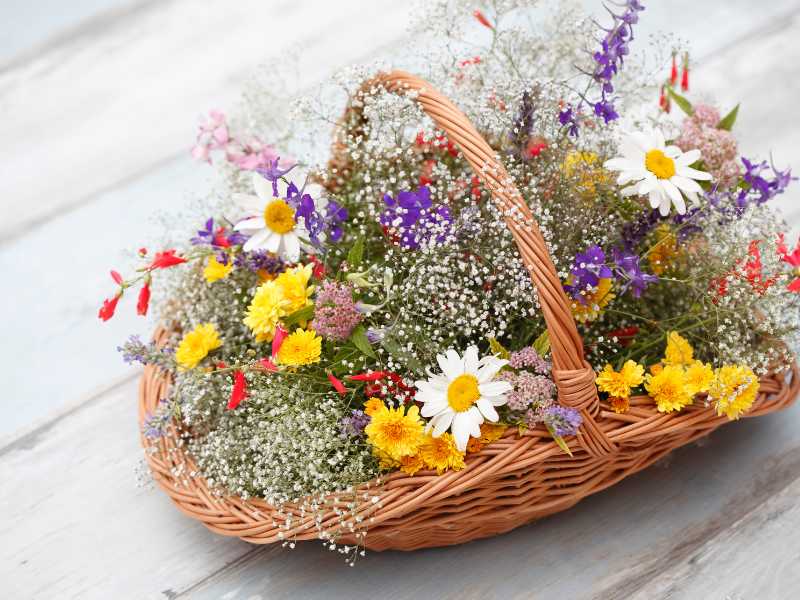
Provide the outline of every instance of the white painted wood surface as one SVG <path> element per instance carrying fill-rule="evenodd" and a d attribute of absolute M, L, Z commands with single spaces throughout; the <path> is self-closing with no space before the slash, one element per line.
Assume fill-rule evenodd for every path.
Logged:
<path fill-rule="evenodd" d="M 160 492 L 137 488 L 133 470 L 140 460 L 134 402 L 136 372 L 121 365 L 112 348 L 131 331 L 146 332 L 149 325 L 124 310 L 104 327 L 96 321 L 97 302 L 110 288 L 106 270 L 122 260 L 118 247 L 136 248 L 155 210 L 188 206 L 206 187 L 210 172 L 188 159 L 195 116 L 214 106 L 231 106 L 249 70 L 295 39 L 310 65 L 308 84 L 320 79 L 335 66 L 366 59 L 404 43 L 405 8 L 394 2 L 268 2 L 80 0 L 74 18 L 62 17 L 67 30 L 54 34 L 56 14 L 39 25 L 43 35 L 6 36 L 0 47 L 0 207 L 0 270 L 2 274 L 0 363 L 7 381 L 0 406 L 0 597 L 5 598 L 477 598 L 640 598 L 779 599 L 796 597 L 800 574 L 800 515 L 796 505 L 800 484 L 800 408 L 726 427 L 701 446 L 678 451 L 667 466 L 652 468 L 562 514 L 503 536 L 459 547 L 406 554 L 371 554 L 354 569 L 316 543 L 301 544 L 294 552 L 216 537 L 177 512 Z M 648 33 L 665 28 L 691 41 L 698 64 L 691 83 L 700 93 L 711 92 L 724 104 L 743 101 L 737 132 L 749 155 L 764 156 L 772 149 L 777 163 L 800 165 L 799 135 L 800 59 L 800 1 L 778 0 L 755 7 L 750 0 L 703 2 L 650 2 L 638 32 L 644 44 Z M 779 200 L 797 233 L 800 222 L 800 192 L 797 187 Z M 0 25 L 0 33 L 37 13 L 28 7 Z M 93 5 L 112 7 L 87 20 Z"/>

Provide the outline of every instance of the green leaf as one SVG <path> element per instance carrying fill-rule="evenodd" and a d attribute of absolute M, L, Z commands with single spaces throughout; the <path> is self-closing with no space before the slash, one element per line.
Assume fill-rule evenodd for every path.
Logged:
<path fill-rule="evenodd" d="M 737 104 L 726 116 L 722 118 L 716 126 L 716 128 L 724 130 L 731 131 L 737 117 L 740 104 Z"/>
<path fill-rule="evenodd" d="M 667 87 L 668 94 L 675 102 L 687 115 L 691 116 L 695 113 L 692 105 L 690 101 L 683 96 L 674 91 L 671 87 Z"/>
<path fill-rule="evenodd" d="M 550 426 L 547 427 L 553 439 L 561 449 L 563 451 L 571 457 L 574 456 L 573 455 L 567 444 L 563 438 L 555 433 L 555 432 Z"/>
<path fill-rule="evenodd" d="M 536 352 L 542 357 L 549 353 L 550 347 L 549 333 L 546 329 L 533 343 L 533 347 Z"/>
<path fill-rule="evenodd" d="M 488 338 L 490 350 L 493 354 L 497 355 L 502 359 L 507 359 L 510 357 L 510 353 L 499 341 L 492 337 Z"/>
<path fill-rule="evenodd" d="M 358 325 L 353 331 L 350 337 L 350 341 L 364 354 L 374 359 L 378 358 L 366 334 L 366 328 L 362 325 Z"/>
<path fill-rule="evenodd" d="M 288 327 L 297 324 L 301 322 L 310 320 L 314 314 L 314 305 L 308 305 L 292 313 L 283 319 L 284 324 Z"/>
<path fill-rule="evenodd" d="M 363 258 L 364 248 L 364 239 L 361 235 L 356 241 L 351 248 L 348 254 L 347 258 L 347 262 L 350 267 L 356 266 L 361 263 Z"/>

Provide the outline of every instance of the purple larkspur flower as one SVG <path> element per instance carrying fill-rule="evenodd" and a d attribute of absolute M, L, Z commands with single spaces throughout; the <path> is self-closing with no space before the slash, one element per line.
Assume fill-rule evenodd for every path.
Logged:
<path fill-rule="evenodd" d="M 227 264 L 228 260 L 228 254 L 223 250 L 234 245 L 241 245 L 248 240 L 248 236 L 236 231 L 227 228 L 233 224 L 215 226 L 215 222 L 213 218 L 209 218 L 204 225 L 190 241 L 194 245 L 206 245 L 219 250 L 216 256 L 218 261 L 222 264 Z"/>
<path fill-rule="evenodd" d="M 617 280 L 622 283 L 621 293 L 624 293 L 630 287 L 635 298 L 640 298 L 647 286 L 658 281 L 658 277 L 654 275 L 642 272 L 640 265 L 640 258 L 638 254 L 623 249 L 615 248 L 613 252 L 615 266 L 614 271 Z"/>
<path fill-rule="evenodd" d="M 420 186 L 416 192 L 408 191 L 400 191 L 395 199 L 388 193 L 384 195 L 384 200 L 387 210 L 380 215 L 379 221 L 390 233 L 396 232 L 400 246 L 409 249 L 418 249 L 421 245 L 434 243 L 439 244 L 444 243 L 452 232 L 452 217 L 447 206 L 433 207 L 428 186 Z"/>
<path fill-rule="evenodd" d="M 559 122 L 567 128 L 570 135 L 576 138 L 579 132 L 578 117 L 584 102 L 590 105 L 595 115 L 602 118 L 606 124 L 619 118 L 611 95 L 614 91 L 613 79 L 623 66 L 625 56 L 629 54 L 629 44 L 634 38 L 632 26 L 638 22 L 638 13 L 645 9 L 639 0 L 626 0 L 622 2 L 611 2 L 612 6 L 619 8 L 617 12 L 607 7 L 613 23 L 608 28 L 597 25 L 605 33 L 600 42 L 600 49 L 592 53 L 595 68 L 590 72 L 585 72 L 599 85 L 600 98 L 593 103 L 583 96 L 577 107 L 568 106 L 559 113 Z"/>
<path fill-rule="evenodd" d="M 348 284 L 327 280 L 322 283 L 315 300 L 315 310 L 312 328 L 323 337 L 337 341 L 344 341 L 350 336 L 354 328 L 363 321 L 364 316 L 358 309 L 353 299 L 353 288 Z"/>
<path fill-rule="evenodd" d="M 582 423 L 582 418 L 579 412 L 572 408 L 559 405 L 554 405 L 545 410 L 543 421 L 548 428 L 552 430 L 555 435 L 562 437 L 575 435 Z"/>
<path fill-rule="evenodd" d="M 322 248 L 324 241 L 338 242 L 341 238 L 343 233 L 341 225 L 348 217 L 348 210 L 329 198 L 325 203 L 315 199 L 305 191 L 305 186 L 300 189 L 292 182 L 287 189 L 287 203 L 295 209 L 295 220 L 302 223 L 308 233 L 310 242 L 317 248 Z"/>
<path fill-rule="evenodd" d="M 747 186 L 739 192 L 736 201 L 738 207 L 743 209 L 751 203 L 762 204 L 783 193 L 791 181 L 796 178 L 791 176 L 791 169 L 780 171 L 766 161 L 759 162 L 751 161 L 744 157 L 740 157 L 745 169 L 742 177 Z M 772 172 L 772 178 L 764 174 L 769 168 Z"/>
<path fill-rule="evenodd" d="M 293 164 L 286 168 L 282 168 L 280 165 L 280 157 L 278 156 L 273 160 L 269 160 L 266 167 L 259 167 L 254 169 L 266 179 L 272 182 L 273 192 L 274 196 L 279 196 L 277 182 L 288 173 L 297 165 Z"/>
<path fill-rule="evenodd" d="M 605 263 L 605 254 L 597 244 L 589 246 L 583 253 L 577 253 L 570 274 L 570 283 L 564 285 L 564 289 L 574 298 L 582 302 L 586 302 L 583 292 L 598 285 L 600 279 L 612 278 L 612 271 Z"/>
<path fill-rule="evenodd" d="M 340 434 L 342 438 L 354 437 L 357 438 L 363 437 L 365 428 L 369 423 L 371 419 L 370 416 L 366 415 L 362 410 L 354 409 L 351 414 L 341 418 L 339 422 L 340 430 Z"/>

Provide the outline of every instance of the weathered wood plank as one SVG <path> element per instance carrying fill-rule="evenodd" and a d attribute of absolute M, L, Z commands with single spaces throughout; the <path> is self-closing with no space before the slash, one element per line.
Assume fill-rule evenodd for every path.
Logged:
<path fill-rule="evenodd" d="M 194 527 L 174 509 L 165 495 L 136 486 L 135 470 L 142 457 L 138 439 L 135 400 L 137 381 L 131 380 L 43 428 L 0 450 L 0 539 L 0 577 L 5 598 L 163 598 L 169 589 L 179 590 L 236 561 L 253 549 L 238 540 L 218 539 L 202 527 Z"/>
<path fill-rule="evenodd" d="M 655 598 L 685 599 L 712 598 L 746 599 L 750 598 L 779 599 L 795 597 L 800 586 L 800 475 L 800 468 L 793 473 L 799 478 L 740 520 L 729 524 L 720 534 L 645 585 L 629 598 L 633 600 L 645 600 Z"/>

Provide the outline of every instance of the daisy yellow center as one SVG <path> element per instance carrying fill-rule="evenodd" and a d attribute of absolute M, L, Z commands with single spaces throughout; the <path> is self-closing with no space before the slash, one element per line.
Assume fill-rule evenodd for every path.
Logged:
<path fill-rule="evenodd" d="M 283 234 L 287 233 L 295 227 L 294 215 L 296 211 L 283 200 L 279 199 L 274 199 L 265 207 L 264 214 L 264 220 L 267 227 L 276 233 Z"/>
<path fill-rule="evenodd" d="M 453 380 L 448 387 L 447 393 L 448 403 L 451 408 L 456 412 L 464 412 L 470 409 L 475 402 L 480 398 L 480 392 L 477 378 L 469 374 L 462 374 Z"/>
<path fill-rule="evenodd" d="M 675 164 L 673 160 L 665 155 L 661 150 L 654 149 L 647 152 L 645 158 L 645 165 L 646 169 L 655 175 L 658 179 L 670 179 L 675 173 Z"/>

